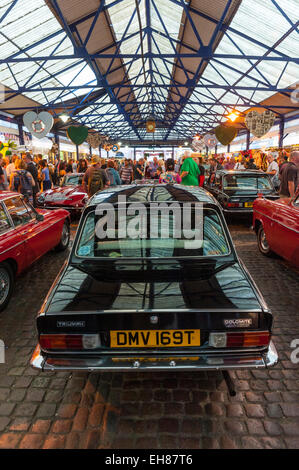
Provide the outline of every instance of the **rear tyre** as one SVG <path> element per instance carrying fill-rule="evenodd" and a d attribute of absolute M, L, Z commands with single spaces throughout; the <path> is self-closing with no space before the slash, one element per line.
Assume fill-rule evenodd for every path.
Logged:
<path fill-rule="evenodd" d="M 56 246 L 56 250 L 59 251 L 63 251 L 67 249 L 69 244 L 70 238 L 70 225 L 68 221 L 66 220 L 63 226 L 61 237 L 59 244 Z"/>
<path fill-rule="evenodd" d="M 258 240 L 258 246 L 261 253 L 266 256 L 270 257 L 274 254 L 270 248 L 270 247 L 266 238 L 265 232 L 263 227 L 264 226 L 260 225 L 257 236 Z"/>
<path fill-rule="evenodd" d="M 13 270 L 9 264 L 4 262 L 0 264 L 0 312 L 4 310 L 8 304 L 12 295 L 13 291 L 15 278 Z"/>

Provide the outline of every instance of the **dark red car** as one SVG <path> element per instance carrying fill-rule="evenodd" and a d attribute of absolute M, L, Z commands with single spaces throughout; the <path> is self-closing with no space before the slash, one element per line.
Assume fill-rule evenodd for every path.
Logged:
<path fill-rule="evenodd" d="M 254 203 L 253 208 L 254 213 L 253 226 L 257 234 L 259 250 L 266 256 L 270 256 L 274 252 L 298 267 L 299 267 L 299 192 L 297 191 L 295 198 L 284 198 L 274 201 L 262 198 L 258 198 Z"/>
<path fill-rule="evenodd" d="M 0 312 L 6 307 L 11 297 L 16 276 L 18 275 L 47 252 L 54 248 L 58 250 L 65 250 L 68 246 L 70 238 L 70 216 L 68 212 L 64 210 L 46 211 L 48 210 L 36 210 L 30 205 L 25 202 L 23 196 L 18 193 L 4 191 L 0 191 Z"/>
<path fill-rule="evenodd" d="M 62 181 L 61 186 L 51 189 L 39 194 L 37 198 L 37 204 L 39 208 L 54 209 L 62 208 L 69 211 L 73 215 L 80 215 L 88 200 L 88 196 L 82 184 L 84 173 L 67 174 Z"/>

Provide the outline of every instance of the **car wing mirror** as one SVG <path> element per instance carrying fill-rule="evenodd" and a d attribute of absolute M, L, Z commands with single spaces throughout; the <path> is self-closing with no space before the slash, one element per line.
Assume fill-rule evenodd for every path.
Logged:
<path fill-rule="evenodd" d="M 44 216 L 43 215 L 38 213 L 36 216 L 36 220 L 40 222 L 42 222 L 44 220 Z"/>

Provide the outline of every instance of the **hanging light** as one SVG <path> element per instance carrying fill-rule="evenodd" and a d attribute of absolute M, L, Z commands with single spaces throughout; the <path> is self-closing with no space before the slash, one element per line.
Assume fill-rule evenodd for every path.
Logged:
<path fill-rule="evenodd" d="M 59 115 L 59 117 L 65 124 L 70 118 L 70 116 L 66 113 L 62 113 L 64 114 Z"/>
<path fill-rule="evenodd" d="M 226 117 L 232 122 L 233 122 L 237 121 L 235 120 L 239 118 L 240 114 L 238 111 L 234 110 Z"/>
<path fill-rule="evenodd" d="M 188 142 L 185 142 L 184 145 L 187 146 L 188 146 Z"/>

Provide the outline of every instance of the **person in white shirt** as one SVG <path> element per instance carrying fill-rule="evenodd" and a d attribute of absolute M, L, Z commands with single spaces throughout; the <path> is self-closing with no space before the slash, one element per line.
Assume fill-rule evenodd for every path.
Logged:
<path fill-rule="evenodd" d="M 279 180 L 279 166 L 274 157 L 271 153 L 267 157 L 268 163 L 269 165 L 267 170 L 267 174 L 269 174 L 275 187 L 278 188 L 279 186 L 280 181 Z"/>
<path fill-rule="evenodd" d="M 12 174 L 15 170 L 15 162 L 18 158 L 19 157 L 15 154 L 12 156 L 11 163 L 7 165 L 6 170 L 6 172 L 8 180 L 10 180 L 11 173 Z"/>
<path fill-rule="evenodd" d="M 247 169 L 245 167 L 245 159 L 246 158 L 242 157 L 238 159 L 240 160 L 236 163 L 236 164 L 234 168 L 234 170 L 243 170 Z"/>

